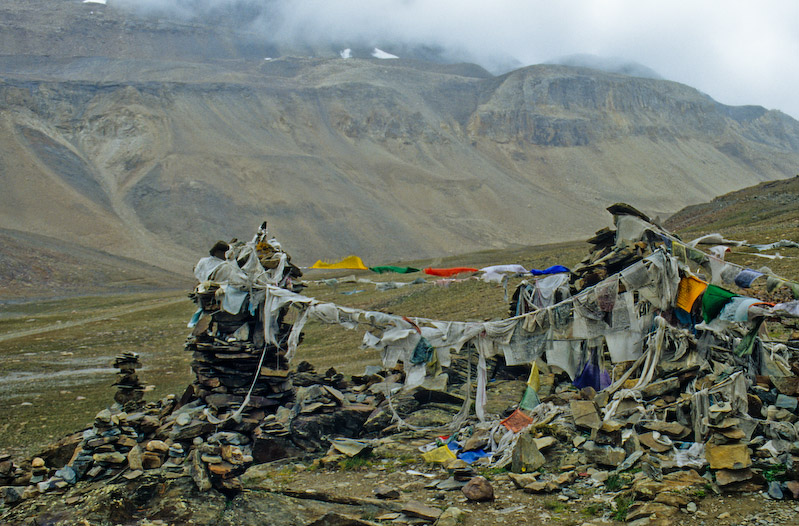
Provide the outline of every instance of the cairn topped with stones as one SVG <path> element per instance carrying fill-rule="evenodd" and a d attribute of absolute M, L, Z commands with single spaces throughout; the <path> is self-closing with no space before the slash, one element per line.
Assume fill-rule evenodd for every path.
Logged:
<path fill-rule="evenodd" d="M 193 329 L 186 342 L 185 350 L 193 353 L 192 368 L 196 376 L 193 393 L 211 408 L 218 418 L 226 420 L 246 403 L 245 422 L 237 422 L 236 429 L 243 431 L 253 428 L 266 416 L 294 399 L 294 389 L 288 377 L 287 342 L 293 325 L 283 321 L 288 306 L 280 312 L 274 327 L 264 328 L 264 290 L 244 286 L 242 275 L 251 280 L 265 279 L 267 283 L 296 292 L 303 286 L 295 282 L 302 274 L 275 240 L 268 239 L 265 222 L 252 243 L 247 244 L 234 240 L 229 243 L 217 242 L 209 251 L 209 256 L 200 260 L 195 267 L 195 275 L 200 282 L 188 296 L 199 306 L 191 325 Z"/>

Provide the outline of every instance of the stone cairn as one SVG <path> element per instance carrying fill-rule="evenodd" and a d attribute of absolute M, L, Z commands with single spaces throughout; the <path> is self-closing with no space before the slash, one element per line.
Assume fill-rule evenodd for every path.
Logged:
<path fill-rule="evenodd" d="M 294 390 L 288 376 L 288 362 L 285 357 L 286 342 L 293 326 L 283 321 L 288 306 L 277 317 L 276 345 L 265 343 L 263 302 L 256 302 L 252 296 L 241 303 L 239 312 L 232 314 L 222 309 L 218 294 L 220 286 L 212 280 L 199 284 L 189 296 L 203 312 L 186 343 L 185 350 L 193 353 L 192 369 L 196 375 L 194 386 L 195 395 L 216 412 L 218 418 L 223 418 L 239 408 L 249 392 L 250 397 L 245 414 L 246 423 L 237 425 L 238 430 L 250 431 L 267 415 L 272 414 L 280 407 L 293 400 Z M 257 255 L 262 266 L 267 269 L 275 268 L 282 253 L 265 239 L 256 244 Z M 292 280 L 301 276 L 300 270 L 288 262 L 278 283 L 290 290 L 297 291 Z M 236 254 L 243 245 L 234 241 L 229 246 Z"/>
<path fill-rule="evenodd" d="M 133 352 L 125 352 L 115 358 L 114 367 L 119 369 L 117 376 L 117 381 L 113 384 L 118 389 L 113 399 L 124 409 L 129 411 L 134 409 L 141 404 L 143 398 L 144 388 L 140 383 L 136 371 L 141 365 L 138 354 Z"/>

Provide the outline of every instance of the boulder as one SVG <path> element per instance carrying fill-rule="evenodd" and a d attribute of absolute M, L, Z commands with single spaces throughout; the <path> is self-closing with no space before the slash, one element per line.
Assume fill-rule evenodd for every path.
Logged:
<path fill-rule="evenodd" d="M 597 445 L 592 441 L 588 441 L 583 446 L 586 457 L 589 462 L 601 465 L 616 467 L 623 463 L 627 455 L 623 448 L 610 446 L 601 446 Z"/>
<path fill-rule="evenodd" d="M 546 460 L 536 446 L 535 439 L 527 433 L 523 433 L 518 439 L 512 453 L 511 467 L 511 471 L 515 473 L 528 473 L 536 470 L 544 464 Z"/>
<path fill-rule="evenodd" d="M 490 501 L 494 500 L 494 490 L 488 480 L 481 476 L 478 476 L 471 479 L 461 490 L 468 500 L 480 502 L 485 501 Z"/>

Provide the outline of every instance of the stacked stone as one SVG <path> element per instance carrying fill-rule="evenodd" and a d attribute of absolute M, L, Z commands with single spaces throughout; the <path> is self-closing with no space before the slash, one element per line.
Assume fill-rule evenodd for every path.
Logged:
<path fill-rule="evenodd" d="M 196 376 L 195 394 L 220 415 L 230 414 L 240 407 L 249 393 L 247 412 L 254 417 L 253 429 L 265 414 L 274 413 L 279 407 L 293 401 L 294 389 L 288 377 L 288 362 L 285 357 L 286 345 L 292 326 L 282 321 L 289 307 L 284 308 L 277 317 L 275 336 L 277 344 L 266 344 L 263 320 L 263 303 L 250 297 L 241 303 L 239 312 L 232 314 L 223 309 L 218 294 L 220 285 L 210 280 L 199 284 L 189 296 L 200 308 L 202 312 L 184 348 L 193 353 L 192 368 Z M 256 247 L 260 263 L 265 269 L 275 269 L 284 253 L 262 239 Z M 291 280 L 302 275 L 299 269 L 287 262 L 284 267 L 282 279 L 277 281 L 284 287 L 294 292 L 301 287 Z M 232 243 L 234 254 L 242 245 Z"/>
<path fill-rule="evenodd" d="M 726 490 L 730 490 L 753 478 L 751 452 L 749 446 L 751 434 L 755 427 L 756 423 L 749 419 L 745 420 L 736 416 L 731 416 L 730 403 L 721 403 L 710 406 L 708 413 L 708 426 L 710 430 L 710 436 L 705 445 L 705 454 L 711 469 L 715 471 L 716 480 L 718 485 Z"/>
<path fill-rule="evenodd" d="M 31 464 L 31 475 L 30 484 L 37 484 L 46 480 L 49 474 L 49 470 L 46 466 L 45 462 L 42 458 L 38 457 L 33 457 Z"/>
<path fill-rule="evenodd" d="M 127 422 L 127 414 L 123 412 L 112 413 L 111 409 L 104 409 L 96 415 L 93 427 L 84 432 L 83 440 L 71 463 L 71 467 L 76 471 L 78 478 L 87 477 L 93 480 L 102 478 L 128 466 L 127 456 L 131 449 L 137 446 L 138 432 Z"/>
<path fill-rule="evenodd" d="M 116 357 L 114 364 L 119 370 L 117 374 L 117 381 L 113 384 L 117 389 L 114 399 L 124 410 L 129 411 L 135 410 L 140 405 L 143 398 L 144 388 L 139 381 L 136 369 L 141 367 L 138 354 L 131 352 L 126 352 Z"/>
<path fill-rule="evenodd" d="M 23 475 L 24 471 L 14 464 L 9 454 L 0 454 L 0 486 L 13 485 Z"/>
<path fill-rule="evenodd" d="M 616 245 L 616 231 L 609 228 L 603 228 L 595 233 L 587 242 L 592 245 L 591 251 L 578 265 L 571 269 L 572 273 L 572 281 L 576 292 L 591 286 L 639 261 L 649 254 L 648 243 L 640 242 L 628 245 Z M 651 223 L 651 218 L 629 205 L 619 203 L 607 208 L 610 213 L 634 216 Z"/>
<path fill-rule="evenodd" d="M 146 470 L 160 468 L 164 463 L 170 448 L 170 445 L 161 440 L 154 439 L 148 441 L 145 445 L 145 449 L 141 458 L 142 468 Z"/>
<path fill-rule="evenodd" d="M 225 431 L 213 434 L 197 447 L 193 463 L 194 479 L 198 480 L 197 474 L 206 478 L 208 486 L 212 485 L 223 490 L 238 490 L 242 488 L 238 476 L 246 470 L 253 461 L 251 440 L 248 436 L 241 433 L 230 431 Z M 198 482 L 198 487 L 202 488 L 203 483 Z"/>

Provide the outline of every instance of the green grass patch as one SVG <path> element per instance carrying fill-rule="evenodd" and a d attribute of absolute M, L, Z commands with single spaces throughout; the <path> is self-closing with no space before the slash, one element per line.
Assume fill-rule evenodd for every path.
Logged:
<path fill-rule="evenodd" d="M 633 497 L 630 495 L 618 495 L 614 500 L 615 508 L 611 516 L 614 520 L 621 521 L 625 521 L 628 512 L 630 508 L 634 501 Z"/>
<path fill-rule="evenodd" d="M 763 470 L 763 475 L 765 479 L 769 482 L 777 481 L 781 481 L 787 479 L 786 473 L 788 468 L 783 464 L 777 464 L 767 468 Z"/>
<path fill-rule="evenodd" d="M 346 470 L 350 471 L 355 470 L 360 470 L 370 468 L 374 462 L 371 453 L 366 454 L 360 454 L 352 457 L 348 457 L 338 462 L 339 468 L 342 470 Z"/>
<path fill-rule="evenodd" d="M 544 508 L 553 513 L 560 513 L 564 512 L 567 508 L 566 503 L 558 500 L 548 500 L 543 503 Z"/>
<path fill-rule="evenodd" d="M 587 506 L 581 510 L 582 514 L 588 517 L 596 517 L 604 515 L 609 509 L 608 505 L 604 503 L 592 503 Z"/>
<path fill-rule="evenodd" d="M 609 475 L 605 482 L 605 486 L 608 491 L 617 491 L 622 488 L 624 483 L 621 477 L 618 473 L 614 473 Z"/>

